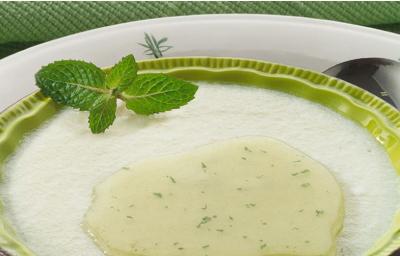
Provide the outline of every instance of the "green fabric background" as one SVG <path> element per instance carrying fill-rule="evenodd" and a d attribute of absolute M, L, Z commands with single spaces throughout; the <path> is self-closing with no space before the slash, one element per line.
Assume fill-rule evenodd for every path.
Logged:
<path fill-rule="evenodd" d="M 185 2 L 0 2 L 0 58 L 33 45 L 70 34 L 99 27 L 131 21 L 153 18 L 197 14 L 236 13 L 272 14 L 300 16 L 334 20 L 372 27 L 389 31 L 400 32 L 400 2 L 190 2 Z"/>

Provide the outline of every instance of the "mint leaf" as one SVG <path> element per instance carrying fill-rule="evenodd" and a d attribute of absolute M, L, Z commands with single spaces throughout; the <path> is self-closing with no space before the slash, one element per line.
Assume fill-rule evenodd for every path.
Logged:
<path fill-rule="evenodd" d="M 116 114 L 116 97 L 109 95 L 102 95 L 94 104 L 90 110 L 89 119 L 89 125 L 92 132 L 96 134 L 104 132 L 108 127 L 112 125 L 116 117 L 115 112 Z"/>
<path fill-rule="evenodd" d="M 57 61 L 41 68 L 35 75 L 37 85 L 45 95 L 50 97 L 57 103 L 73 107 L 83 111 L 89 111 L 89 127 L 93 133 L 102 133 L 113 124 L 116 116 L 117 99 L 125 100 L 127 108 L 139 114 L 147 115 L 162 112 L 181 107 L 194 98 L 197 88 L 195 85 L 163 74 L 137 74 L 138 68 L 133 55 L 128 55 L 111 68 L 107 73 L 93 64 L 82 61 L 74 60 L 65 60 Z"/>
<path fill-rule="evenodd" d="M 89 110 L 100 96 L 104 94 L 111 94 L 110 90 L 105 87 L 105 76 L 104 72 L 93 64 L 82 61 L 72 60 L 63 60 L 61 61 L 57 61 L 42 68 L 35 76 L 37 85 L 45 95 L 51 97 L 55 102 L 83 110 Z"/>
<path fill-rule="evenodd" d="M 122 60 L 112 67 L 111 71 L 107 74 L 105 83 L 107 87 L 108 88 L 113 89 L 118 88 L 118 90 L 122 91 L 130 85 L 132 84 L 137 75 L 137 72 L 138 68 L 135 60 L 133 55 L 129 55 L 125 57 L 121 59 Z"/>
<path fill-rule="evenodd" d="M 181 80 L 162 74 L 142 74 L 137 76 L 137 77 L 133 83 L 119 95 L 121 99 L 125 101 L 128 109 L 132 110 L 138 114 L 147 115 L 166 111 L 178 108 L 186 104 L 193 99 L 198 87 L 186 81 Z"/>

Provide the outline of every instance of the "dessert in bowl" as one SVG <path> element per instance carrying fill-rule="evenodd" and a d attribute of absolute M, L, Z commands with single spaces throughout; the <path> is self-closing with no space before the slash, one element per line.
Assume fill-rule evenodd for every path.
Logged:
<path fill-rule="evenodd" d="M 87 127 L 87 113 L 61 108 L 38 93 L 23 100 L 3 114 L 2 146 L 19 138 L 26 132 L 30 132 L 4 167 L 4 181 L 2 191 L 5 209 L 4 213 L 18 236 L 11 235 L 9 226 L 3 232 L 4 250 L 17 255 L 103 255 L 102 250 L 111 255 L 148 255 L 189 255 L 220 255 L 242 247 L 238 255 L 359 255 L 387 255 L 396 248 L 396 233 L 399 227 L 393 224 L 399 200 L 398 188 L 399 112 L 372 95 L 352 85 L 315 72 L 260 61 L 218 58 L 168 58 L 138 63 L 141 72 L 164 72 L 172 76 L 191 81 L 199 86 L 195 99 L 188 105 L 172 111 L 148 117 L 137 116 L 126 110 L 122 104 L 117 107 L 117 120 L 104 134 L 93 135 Z M 128 184 L 136 184 L 128 190 L 137 198 L 125 206 L 139 205 L 136 217 L 152 215 L 152 221 L 143 219 L 129 230 L 137 231 L 128 245 L 112 243 L 97 232 L 108 216 L 118 216 L 109 212 L 97 222 L 89 222 L 91 210 L 103 207 L 101 192 L 121 175 L 135 173 L 136 168 L 140 179 L 150 179 L 154 175 L 154 182 L 144 183 L 127 176 L 122 181 L 134 179 Z M 294 212 L 305 211 L 310 219 L 296 222 L 299 215 L 267 214 L 270 209 L 283 209 L 297 203 L 306 205 L 310 202 L 304 199 L 308 189 L 315 189 L 308 199 L 323 194 L 321 178 L 314 180 L 295 180 L 311 173 L 301 171 L 319 169 L 302 166 L 297 169 L 296 160 L 290 168 L 271 169 L 277 156 L 265 162 L 257 162 L 264 149 L 256 145 L 267 140 L 277 141 L 322 168 L 321 172 L 330 175 L 332 209 L 304 208 L 296 207 Z M 313 220 L 322 220 L 333 212 L 326 224 L 317 224 L 330 232 L 318 233 L 318 238 L 325 235 L 325 245 L 317 252 L 303 251 L 303 248 L 312 248 L 314 240 L 300 237 L 308 232 Z M 221 166 L 216 172 L 204 173 L 202 161 L 196 160 L 196 168 L 187 166 L 176 157 L 203 157 L 210 162 L 213 155 L 218 157 Z M 227 175 L 236 172 L 259 169 L 260 173 L 249 173 L 248 197 L 226 192 L 232 188 L 246 189 L 246 184 L 237 185 L 235 177 L 244 182 L 246 174 Z M 244 154 L 259 153 L 253 163 L 236 161 L 250 161 L 248 154 L 236 157 L 227 153 L 238 144 Z M 118 221 L 128 224 L 135 221 L 135 207 L 128 215 L 124 209 Z M 195 184 L 202 184 L 214 191 L 206 200 L 200 199 L 202 189 Z M 185 233 L 185 242 L 168 240 L 181 238 L 177 232 L 166 233 L 172 226 Z M 161 218 L 169 212 L 158 209 L 160 201 L 176 218 Z M 145 226 L 160 226 L 160 233 L 146 233 Z M 165 176 L 161 187 L 155 180 L 161 179 L 160 166 L 165 166 Z M 172 202 L 169 193 L 185 194 L 180 200 Z M 182 169 L 175 169 L 159 159 L 183 165 Z M 279 231 L 290 227 L 291 236 L 279 235 Z M 179 187 L 184 176 L 188 179 L 186 184 L 192 189 Z M 287 175 L 283 179 L 273 171 L 284 170 Z M 294 244 L 279 244 L 290 236 Z M 288 161 L 276 160 L 276 165 L 287 166 Z M 287 223 L 309 223 L 303 228 Z M 98 242 L 98 248 L 88 235 L 88 230 Z M 294 180 L 298 191 L 286 183 Z M 217 197 L 216 188 L 221 188 L 223 197 Z M 95 186 L 97 195 L 92 203 L 92 191 Z M 279 186 L 270 193 L 268 189 L 278 184 L 287 184 Z M 212 239 L 194 243 L 199 237 Z M 100 245 L 103 238 L 112 246 Z M 230 208 L 235 216 L 222 211 Z M 167 185 L 178 191 L 169 192 Z M 206 168 L 212 169 L 212 165 L 205 162 Z M 232 171 L 232 162 L 239 168 Z M 184 205 L 191 205 L 186 214 Z M 279 179 L 268 186 L 273 178 Z M 213 232 L 208 236 L 200 232 Z M 3 157 L 11 151 L 4 150 Z M 262 197 L 263 193 L 275 195 Z M 32 127 L 25 127 L 28 120 Z M 119 234 L 114 241 L 121 241 Z"/>

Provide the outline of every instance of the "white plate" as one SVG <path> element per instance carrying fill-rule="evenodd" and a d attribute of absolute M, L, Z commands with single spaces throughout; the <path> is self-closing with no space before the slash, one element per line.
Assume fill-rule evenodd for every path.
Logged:
<path fill-rule="evenodd" d="M 97 29 L 69 36 L 36 46 L 0 60 L 0 111 L 36 89 L 34 82 L 34 74 L 43 65 L 57 59 L 85 59 L 101 66 L 107 66 L 114 63 L 123 56 L 132 53 L 139 59 L 151 58 L 143 53 L 145 48 L 137 43 L 144 43 L 144 32 L 152 34 L 158 39 L 168 37 L 167 45 L 174 46 L 163 56 L 221 56 L 242 57 L 260 59 L 308 68 L 321 71 L 337 63 L 354 58 L 367 57 L 383 57 L 397 60 L 400 56 L 400 35 L 359 26 L 335 22 L 296 17 L 263 15 L 239 15 L 205 15 L 165 18 L 133 22 Z"/>

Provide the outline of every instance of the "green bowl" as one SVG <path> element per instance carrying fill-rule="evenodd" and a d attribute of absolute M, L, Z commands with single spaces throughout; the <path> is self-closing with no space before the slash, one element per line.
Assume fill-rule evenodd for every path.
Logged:
<path fill-rule="evenodd" d="M 333 110 L 354 121 L 367 129 L 385 149 L 391 160 L 396 171 L 400 176 L 400 112 L 374 95 L 360 88 L 345 82 L 313 71 L 277 64 L 253 60 L 226 58 L 205 58 L 166 58 L 139 62 L 140 72 L 164 72 L 176 77 L 188 80 L 230 82 L 256 87 L 281 91 L 319 103 Z M 61 108 L 48 98 L 37 92 L 21 100 L 0 114 L 0 167 L 1 169 L 8 156 L 14 152 L 23 136 L 40 126 L 46 120 L 57 112 Z M 35 255 L 28 247 L 21 242 L 4 216 L 4 206 L 2 203 L 0 213 L 0 255 L 27 256 Z M 387 256 L 400 247 L 400 214 L 397 214 L 390 229 L 373 245 L 366 255 Z"/>

